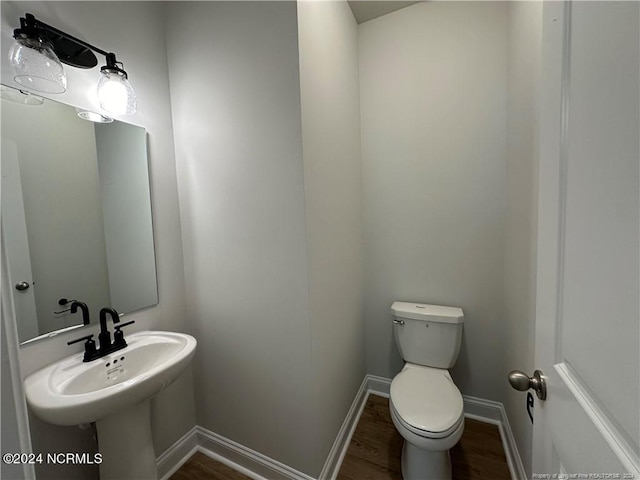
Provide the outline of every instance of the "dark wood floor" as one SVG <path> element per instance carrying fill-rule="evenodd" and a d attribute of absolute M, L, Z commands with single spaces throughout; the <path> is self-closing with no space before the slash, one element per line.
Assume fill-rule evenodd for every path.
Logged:
<path fill-rule="evenodd" d="M 338 476 L 338 480 L 402 480 L 400 461 L 403 439 L 394 426 L 390 417 L 388 399 L 374 395 L 370 395 L 346 454 Z M 451 450 L 452 474 L 454 480 L 511 480 L 498 428 L 493 425 L 465 418 L 465 428 L 460 442 Z"/>
<path fill-rule="evenodd" d="M 340 470 L 337 480 L 401 480 L 400 461 L 403 439 L 394 427 L 389 412 L 388 399 L 374 395 L 370 395 L 351 441 Z M 451 451 L 453 480 L 510 480 L 510 475 L 497 426 L 465 418 L 465 429 L 461 440 Z M 249 478 L 210 458 L 201 453 L 195 453 L 169 480 L 250 480 Z"/>
<path fill-rule="evenodd" d="M 172 480 L 251 480 L 250 478 L 240 473 L 235 471 L 227 466 L 208 457 L 200 452 L 197 452 L 169 478 Z"/>

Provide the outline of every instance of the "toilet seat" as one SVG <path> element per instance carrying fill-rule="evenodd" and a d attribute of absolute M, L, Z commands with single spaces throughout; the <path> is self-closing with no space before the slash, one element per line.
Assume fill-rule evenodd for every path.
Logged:
<path fill-rule="evenodd" d="M 407 364 L 403 370 L 393 379 L 390 392 L 390 405 L 397 418 L 406 429 L 420 436 L 434 439 L 447 437 L 456 431 L 464 420 L 463 403 L 462 396 L 450 377 L 447 370 L 416 365 Z"/>

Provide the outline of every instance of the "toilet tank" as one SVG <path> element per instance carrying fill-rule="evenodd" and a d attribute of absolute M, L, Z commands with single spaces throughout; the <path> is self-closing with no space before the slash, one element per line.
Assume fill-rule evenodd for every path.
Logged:
<path fill-rule="evenodd" d="M 395 342 L 402 357 L 406 362 L 432 367 L 447 369 L 453 367 L 457 359 L 461 344 L 463 328 L 464 315 L 461 308 L 404 302 L 394 302 L 391 309 Z"/>

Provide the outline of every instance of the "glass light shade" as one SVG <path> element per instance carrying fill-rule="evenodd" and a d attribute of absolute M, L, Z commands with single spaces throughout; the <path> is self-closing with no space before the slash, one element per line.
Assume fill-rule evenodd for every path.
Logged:
<path fill-rule="evenodd" d="M 23 105 L 27 105 L 34 106 L 41 105 L 45 102 L 43 98 L 32 93 L 0 85 L 0 96 L 2 99 Z"/>
<path fill-rule="evenodd" d="M 97 88 L 97 93 L 100 106 L 105 110 L 113 114 L 128 115 L 135 113 L 137 110 L 137 103 L 135 93 L 131 85 L 123 73 L 113 70 L 103 70 Z"/>
<path fill-rule="evenodd" d="M 112 123 L 114 120 L 111 118 L 101 114 L 82 109 L 76 108 L 76 112 L 79 117 L 85 120 L 90 121 L 96 123 Z"/>
<path fill-rule="evenodd" d="M 9 52 L 9 58 L 15 73 L 14 80 L 19 84 L 30 90 L 47 93 L 56 94 L 65 93 L 67 85 L 66 75 L 61 63 L 48 42 L 44 42 L 37 38 L 19 37 Z"/>

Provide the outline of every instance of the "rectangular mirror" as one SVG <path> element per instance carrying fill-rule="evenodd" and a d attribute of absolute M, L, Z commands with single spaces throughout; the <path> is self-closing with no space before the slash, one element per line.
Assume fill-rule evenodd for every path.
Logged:
<path fill-rule="evenodd" d="M 95 123 L 80 118 L 73 107 L 31 95 L 27 96 L 14 89 L 2 85 L 1 126 L 1 173 L 2 177 L 1 194 L 2 236 L 7 257 L 7 268 L 11 283 L 20 342 L 46 337 L 53 332 L 83 326 L 82 311 L 72 314 L 69 310 L 73 300 L 88 304 L 92 322 L 97 322 L 101 307 L 113 307 L 120 313 L 126 313 L 157 304 L 158 300 L 147 152 L 146 131 L 142 128 L 121 122 Z"/>

